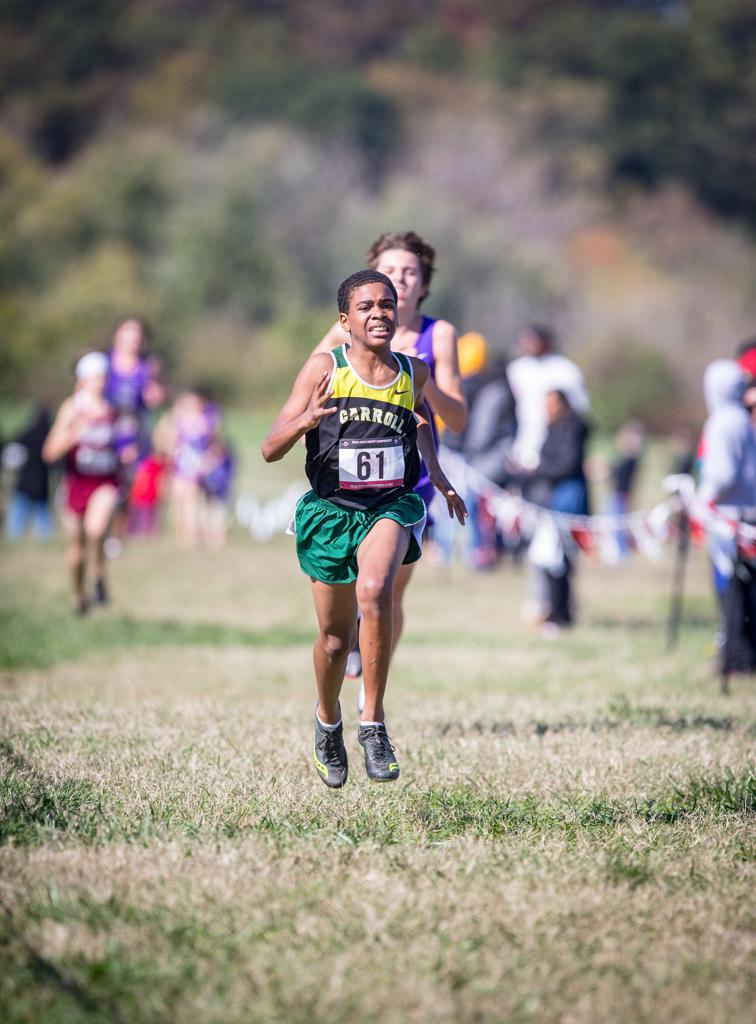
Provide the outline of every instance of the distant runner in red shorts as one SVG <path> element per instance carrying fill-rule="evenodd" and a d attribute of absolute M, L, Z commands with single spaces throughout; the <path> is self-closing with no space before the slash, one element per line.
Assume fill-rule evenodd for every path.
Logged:
<path fill-rule="evenodd" d="M 90 352 L 79 360 L 76 369 L 76 388 L 74 394 L 63 402 L 43 448 L 43 457 L 48 463 L 65 459 L 63 523 L 69 542 L 68 555 L 74 598 L 74 611 L 80 615 L 87 611 L 89 603 L 86 587 L 86 568 L 89 560 L 94 568 L 94 601 L 103 605 L 108 601 L 103 546 L 118 500 L 118 459 L 115 434 L 115 411 L 105 398 L 105 388 L 108 365 L 107 357 L 102 352 Z"/>

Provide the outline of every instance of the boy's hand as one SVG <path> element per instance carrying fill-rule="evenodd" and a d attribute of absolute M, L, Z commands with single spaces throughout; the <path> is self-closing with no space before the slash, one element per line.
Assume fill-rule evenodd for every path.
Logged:
<path fill-rule="evenodd" d="M 83 415 L 76 412 L 67 425 L 68 434 L 72 445 L 76 445 L 84 438 L 87 428 L 87 422 Z"/>
<path fill-rule="evenodd" d="M 327 371 L 322 374 L 313 391 L 306 410 L 303 415 L 303 422 L 307 424 L 306 431 L 312 429 L 326 416 L 332 415 L 339 410 L 335 407 L 325 408 L 326 403 L 331 399 L 333 393 L 329 386 L 331 373 Z"/>
<path fill-rule="evenodd" d="M 455 516 L 463 526 L 468 515 L 464 501 L 457 493 L 443 473 L 439 471 L 435 473 L 429 473 L 429 478 L 432 484 L 436 487 L 446 500 L 449 516 L 451 519 Z"/>

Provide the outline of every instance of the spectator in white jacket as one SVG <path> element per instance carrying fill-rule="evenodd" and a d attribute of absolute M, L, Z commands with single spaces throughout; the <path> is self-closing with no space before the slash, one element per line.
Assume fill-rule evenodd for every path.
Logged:
<path fill-rule="evenodd" d="M 575 413 L 585 418 L 590 411 L 590 401 L 582 372 L 575 363 L 555 351 L 555 334 L 550 328 L 539 325 L 530 325 L 520 335 L 517 342 L 521 355 L 509 364 L 507 374 L 516 404 L 517 432 L 512 453 L 516 461 L 527 468 L 535 468 L 547 431 L 546 394 L 558 390 L 564 394 Z"/>
<path fill-rule="evenodd" d="M 507 375 L 514 398 L 517 429 L 511 452 L 513 462 L 530 474 L 538 467 L 542 448 L 548 430 L 547 409 L 547 394 L 560 391 L 575 414 L 586 420 L 590 411 L 590 401 L 582 372 L 575 363 L 555 351 L 556 336 L 550 328 L 540 325 L 531 325 L 522 331 L 518 339 L 518 347 L 521 354 L 508 365 Z M 531 566 L 528 598 L 523 609 L 526 619 L 541 623 L 549 613 L 550 599 L 548 577 L 541 569 Z M 539 503 L 539 478 L 534 476 L 522 486 L 525 497 Z"/>

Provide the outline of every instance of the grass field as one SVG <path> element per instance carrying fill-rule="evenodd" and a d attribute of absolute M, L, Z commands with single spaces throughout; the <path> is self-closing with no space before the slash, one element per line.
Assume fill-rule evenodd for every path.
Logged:
<path fill-rule="evenodd" d="M 3 549 L 0 645 L 3 771 L 0 831 L 0 1000 L 3 1021 L 12 1022 L 469 1022 L 732 1022 L 750 1019 L 754 1003 L 754 905 L 756 696 L 752 681 L 736 680 L 731 698 L 720 697 L 708 666 L 714 622 L 703 558 L 697 552 L 690 571 L 686 622 L 677 651 L 665 653 L 663 632 L 671 565 L 636 561 L 622 572 L 584 564 L 580 572 L 581 624 L 573 635 L 548 644 L 530 633 L 518 617 L 525 580 L 510 568 L 485 576 L 421 564 L 409 596 L 407 633 L 392 670 L 387 708 L 403 776 L 393 787 L 367 783 L 356 743 L 353 685 L 344 698 L 352 775 L 343 792 L 326 791 L 311 763 L 313 614 L 288 538 L 260 547 L 237 533 L 224 553 L 180 552 L 168 540 L 133 546 L 112 566 L 113 606 L 82 621 L 69 616 L 61 547 Z"/>

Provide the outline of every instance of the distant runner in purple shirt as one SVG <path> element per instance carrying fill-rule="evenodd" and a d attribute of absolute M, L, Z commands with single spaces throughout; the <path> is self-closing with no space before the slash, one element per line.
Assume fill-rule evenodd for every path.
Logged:
<path fill-rule="evenodd" d="M 143 355 L 143 347 L 148 337 L 146 325 L 138 319 L 129 319 L 120 323 L 113 335 L 113 344 L 109 357 L 109 368 L 106 386 L 106 398 L 116 411 L 116 443 L 124 461 L 129 465 L 145 453 L 149 446 L 144 427 L 145 413 L 160 404 L 164 396 L 162 385 L 156 380 L 148 359 Z"/>
<path fill-rule="evenodd" d="M 157 380 L 143 349 L 150 336 L 145 322 L 131 317 L 119 323 L 113 335 L 112 347 L 108 357 L 108 371 L 105 393 L 107 400 L 115 411 L 115 444 L 120 463 L 120 502 L 114 518 L 111 536 L 105 544 L 108 555 L 115 555 L 119 551 L 128 526 L 128 506 L 131 487 L 138 464 L 150 450 L 150 439 L 147 424 L 147 412 L 161 404 L 164 399 L 163 385 Z"/>

